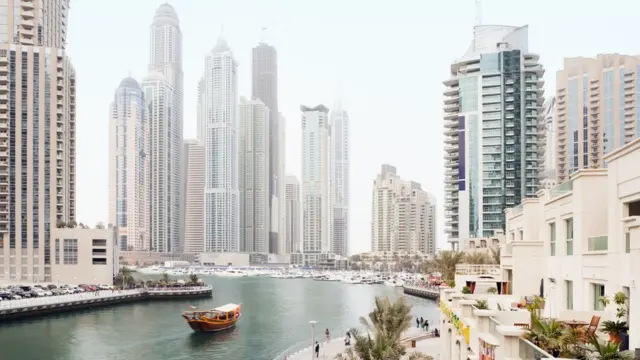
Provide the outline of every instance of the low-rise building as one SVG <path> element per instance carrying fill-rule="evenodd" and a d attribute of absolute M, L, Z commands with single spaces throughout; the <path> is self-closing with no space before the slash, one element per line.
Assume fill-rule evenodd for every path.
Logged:
<path fill-rule="evenodd" d="M 491 255 L 493 251 L 500 249 L 505 243 L 505 236 L 503 230 L 494 230 L 494 235 L 490 237 L 480 238 L 471 238 L 464 242 L 461 242 L 466 244 L 466 247 L 460 249 L 462 252 L 470 254 L 475 253 L 480 253 L 488 255 Z"/>
<path fill-rule="evenodd" d="M 51 256 L 51 281 L 56 284 L 104 284 L 113 285 L 113 280 L 119 270 L 119 234 L 117 226 L 104 229 L 92 229 L 76 227 L 78 228 L 58 228 L 53 230 L 50 252 Z"/>

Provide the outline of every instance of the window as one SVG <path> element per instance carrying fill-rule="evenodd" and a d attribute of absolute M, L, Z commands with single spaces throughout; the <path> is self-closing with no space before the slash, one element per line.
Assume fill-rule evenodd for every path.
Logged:
<path fill-rule="evenodd" d="M 569 310 L 573 310 L 573 282 L 569 280 L 565 280 L 566 303 L 566 309 Z"/>
<path fill-rule="evenodd" d="M 64 247 L 63 262 L 64 265 L 78 265 L 78 239 L 64 239 L 63 246 Z"/>
<path fill-rule="evenodd" d="M 573 255 L 573 224 L 573 220 L 574 219 L 570 218 L 564 220 L 565 224 L 566 240 L 566 255 Z"/>
<path fill-rule="evenodd" d="M 523 231 L 524 230 L 520 230 L 519 233 L 519 237 L 522 242 L 524 240 Z"/>
<path fill-rule="evenodd" d="M 92 244 L 94 247 L 98 246 L 103 247 L 107 246 L 106 241 L 106 239 L 94 239 L 92 240 Z"/>
<path fill-rule="evenodd" d="M 58 265 L 60 264 L 60 239 L 56 238 L 55 241 L 55 251 L 54 255 L 55 259 L 55 264 Z"/>
<path fill-rule="evenodd" d="M 596 283 L 592 284 L 593 288 L 594 298 L 594 310 L 599 311 L 603 311 L 604 309 L 604 305 L 601 300 L 601 298 L 605 296 L 605 286 L 601 284 L 594 284 Z"/>
<path fill-rule="evenodd" d="M 551 256 L 555 256 L 556 252 L 556 227 L 555 223 L 549 223 L 549 228 L 550 254 Z"/>

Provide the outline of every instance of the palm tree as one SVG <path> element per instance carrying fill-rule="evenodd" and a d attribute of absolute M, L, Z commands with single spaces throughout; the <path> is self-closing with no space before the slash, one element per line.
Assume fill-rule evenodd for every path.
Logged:
<path fill-rule="evenodd" d="M 197 274 L 190 274 L 189 277 L 189 283 L 193 285 L 197 285 L 199 282 L 199 280 Z"/>
<path fill-rule="evenodd" d="M 493 261 L 494 264 L 500 264 L 501 252 L 501 248 L 497 247 L 498 248 L 491 248 L 491 257 Z"/>
<path fill-rule="evenodd" d="M 125 288 L 131 286 L 135 286 L 136 282 L 132 275 L 132 271 L 129 268 L 125 267 L 121 267 L 117 275 L 116 276 L 115 281 L 116 285 Z"/>
<path fill-rule="evenodd" d="M 441 251 L 435 259 L 436 266 L 439 272 L 442 274 L 443 280 L 448 281 L 454 280 L 455 276 L 455 269 L 457 265 L 463 262 L 465 256 L 463 252 L 447 251 Z"/>
<path fill-rule="evenodd" d="M 464 261 L 469 264 L 476 264 L 478 265 L 487 264 L 491 262 L 491 260 L 487 254 L 483 253 L 475 252 L 477 253 L 467 253 L 465 256 Z"/>
<path fill-rule="evenodd" d="M 360 318 L 361 325 L 365 328 L 367 334 L 360 334 L 356 329 L 352 330 L 355 340 L 354 348 L 350 348 L 343 354 L 336 355 L 336 359 L 347 360 L 398 360 L 407 353 L 405 347 L 401 342 L 401 335 L 412 326 L 413 318 L 411 314 L 411 306 L 406 303 L 405 299 L 401 297 L 393 303 L 387 298 L 383 298 L 375 297 L 375 309 L 369 314 L 368 318 L 364 317 Z M 420 353 L 410 354 L 410 359 L 417 360 L 432 360 L 432 358 Z"/>
<path fill-rule="evenodd" d="M 162 274 L 161 281 L 162 281 L 166 284 L 168 284 L 170 281 L 169 275 L 165 272 Z"/>

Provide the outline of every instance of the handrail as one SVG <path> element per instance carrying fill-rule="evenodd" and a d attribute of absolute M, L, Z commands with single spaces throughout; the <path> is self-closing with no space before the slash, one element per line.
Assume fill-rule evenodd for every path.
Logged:
<path fill-rule="evenodd" d="M 314 345 L 309 345 L 313 339 L 310 337 L 303 341 L 301 341 L 291 346 L 277 355 L 273 360 L 283 360 L 285 357 L 290 358 L 303 351 L 312 347 Z M 341 334 L 346 334 L 346 332 L 351 330 L 354 327 L 347 327 L 349 328 L 344 328 L 338 331 Z M 314 339 L 319 342 L 325 338 L 323 338 L 324 333 L 320 335 Z M 331 342 L 344 339 L 343 337 L 334 338 L 330 339 Z"/>

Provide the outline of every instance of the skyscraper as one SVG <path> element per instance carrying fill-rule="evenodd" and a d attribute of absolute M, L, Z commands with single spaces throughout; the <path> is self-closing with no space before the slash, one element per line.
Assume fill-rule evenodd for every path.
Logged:
<path fill-rule="evenodd" d="M 539 149 L 544 94 L 542 77 L 544 70 L 540 64 L 538 55 L 530 53 L 528 47 L 528 27 L 484 25 L 474 27 L 474 40 L 464 56 L 452 64 L 450 70 L 451 77 L 444 82 L 445 164 L 445 232 L 453 247 L 466 248 L 469 238 L 493 236 L 494 231 L 505 228 L 504 208 L 516 206 L 524 197 L 534 197 L 539 187 L 539 164 L 544 158 L 543 149 Z"/>
<path fill-rule="evenodd" d="M 270 209 L 272 228 L 270 229 L 269 252 L 274 253 L 278 252 L 279 237 L 277 228 L 280 221 L 281 216 L 277 206 L 282 203 L 278 200 L 285 195 L 280 192 L 284 190 L 284 186 L 278 186 L 278 181 L 284 181 L 284 176 L 283 167 L 280 163 L 284 160 L 279 156 L 280 152 L 279 147 L 285 143 L 279 137 L 280 131 L 279 127 L 278 90 L 278 81 L 277 52 L 275 48 L 262 41 L 257 47 L 253 48 L 252 55 L 252 97 L 259 99 L 268 107 L 270 115 L 269 146 L 269 152 L 270 156 L 269 161 L 270 174 L 269 181 Z"/>
<path fill-rule="evenodd" d="M 185 140 L 183 152 L 183 171 L 184 187 L 182 191 L 184 195 L 184 202 L 183 206 L 184 212 L 184 253 L 191 254 L 200 253 L 204 251 L 204 200 L 205 174 L 205 148 L 204 143 L 196 140 Z"/>
<path fill-rule="evenodd" d="M 151 251 L 166 253 L 178 252 L 179 236 L 181 232 L 181 218 L 179 214 L 180 200 L 177 196 L 180 192 L 180 159 L 174 159 L 180 156 L 180 151 L 175 151 L 174 138 L 170 134 L 175 125 L 176 109 L 172 104 L 174 98 L 172 87 L 160 72 L 151 72 L 142 80 L 142 87 L 146 104 L 145 109 L 149 125 L 149 154 L 148 158 L 150 170 L 149 195 L 150 217 L 150 233 Z"/>
<path fill-rule="evenodd" d="M 331 113 L 331 192 L 333 212 L 332 227 L 332 252 L 342 256 L 347 256 L 349 241 L 349 223 L 348 221 L 349 209 L 349 118 L 347 112 L 343 109 L 340 101 L 337 101 Z"/>
<path fill-rule="evenodd" d="M 331 249 L 331 234 L 332 212 L 330 192 L 330 126 L 328 116 L 329 109 L 322 104 L 312 108 L 301 105 L 302 117 L 302 188 L 303 210 L 303 253 L 329 253 Z"/>
<path fill-rule="evenodd" d="M 109 223 L 118 226 L 120 235 L 119 244 L 121 250 L 150 250 L 149 233 L 149 195 L 148 191 L 149 179 L 149 129 L 145 109 L 144 95 L 138 82 L 130 77 L 123 79 L 115 93 L 114 101 L 111 105 L 109 129 Z"/>
<path fill-rule="evenodd" d="M 205 58 L 206 102 L 205 106 L 207 130 L 205 149 L 205 252 L 239 252 L 238 215 L 237 121 L 236 117 L 237 105 L 237 63 L 225 40 L 219 39 L 211 52 Z"/>
<path fill-rule="evenodd" d="M 293 253 L 301 251 L 301 206 L 300 183 L 298 179 L 294 176 L 290 175 L 286 177 L 286 208 L 286 223 L 284 231 L 285 239 L 286 239 L 284 253 Z"/>
<path fill-rule="evenodd" d="M 178 16 L 174 8 L 166 3 L 159 6 L 150 27 L 150 55 L 149 70 L 152 86 L 147 86 L 147 90 L 155 86 L 155 99 L 151 99 L 151 103 L 155 108 L 151 110 L 157 118 L 150 118 L 151 151 L 160 152 L 152 155 L 151 170 L 164 173 L 155 175 L 157 182 L 152 179 L 151 188 L 152 193 L 151 200 L 151 238 L 152 244 L 157 244 L 155 251 L 176 253 L 181 251 L 182 244 L 181 235 L 181 218 L 180 212 L 181 204 L 181 153 L 183 145 L 183 106 L 182 37 Z M 161 169 L 153 163 L 153 159 L 160 161 Z M 157 101 L 166 101 L 166 104 L 161 104 Z M 161 213 L 165 217 L 158 217 Z M 160 235 L 158 239 L 153 238 Z"/>
<path fill-rule="evenodd" d="M 637 101 L 640 97 L 637 80 L 640 76 L 640 56 L 632 56 L 617 54 L 602 54 L 594 58 L 568 58 L 564 60 L 564 67 L 556 74 L 556 169 L 558 183 L 568 180 L 570 175 L 580 169 L 606 167 L 604 156 L 640 136 L 640 105 Z"/>
<path fill-rule="evenodd" d="M 197 140 L 204 143 L 205 139 L 207 126 L 206 119 L 206 82 L 204 76 L 200 78 L 198 83 L 197 94 Z"/>
<path fill-rule="evenodd" d="M 402 180 L 396 173 L 396 168 L 385 163 L 381 168 L 381 172 L 374 181 L 372 196 L 371 249 L 375 252 L 395 252 L 422 253 L 435 254 L 435 198 L 422 189 L 418 182 Z"/>
<path fill-rule="evenodd" d="M 267 253 L 269 248 L 269 229 L 270 225 L 269 206 L 269 176 L 270 172 L 269 165 L 269 109 L 259 100 L 248 100 L 242 97 L 239 104 L 238 125 L 238 165 L 239 195 L 239 240 L 241 252 L 254 252 Z"/>
<path fill-rule="evenodd" d="M 51 252 L 52 243 L 51 236 L 52 227 L 76 220 L 75 203 L 76 167 L 75 135 L 76 76 L 75 71 L 65 52 L 69 4 L 68 0 L 40 2 L 8 0 L 0 8 L 5 11 L 0 13 L 0 107 L 0 188 L 3 193 L 0 197 L 0 243 L 0 277 L 13 281 L 51 281 L 51 259 L 55 257 Z"/>

